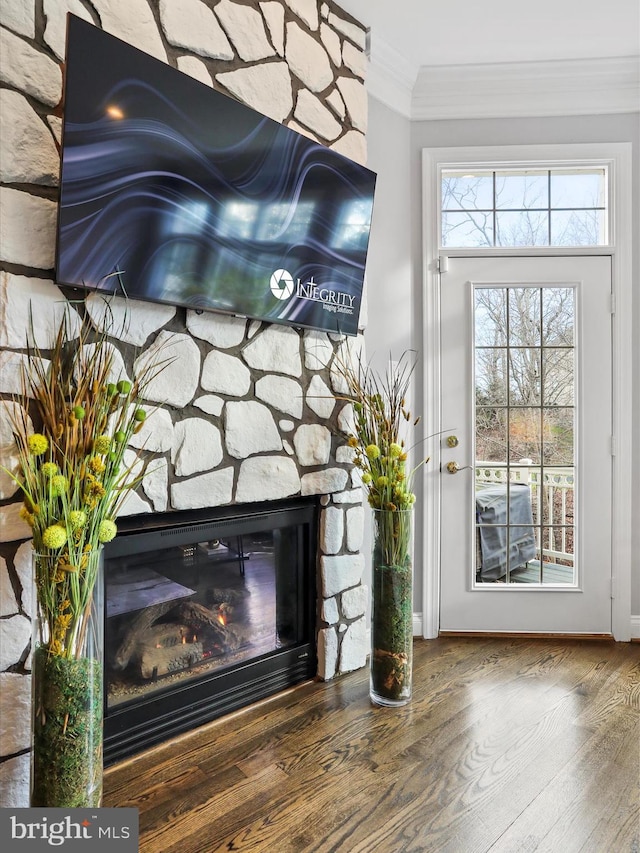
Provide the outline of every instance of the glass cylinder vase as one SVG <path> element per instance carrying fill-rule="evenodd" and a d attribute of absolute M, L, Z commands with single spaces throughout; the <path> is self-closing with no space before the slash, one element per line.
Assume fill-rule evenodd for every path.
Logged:
<path fill-rule="evenodd" d="M 370 673 L 370 697 L 372 702 L 378 705 L 393 707 L 405 705 L 410 701 L 412 693 L 413 611 L 412 602 L 413 576 L 413 509 L 403 510 L 372 510 L 372 555 L 371 638 Z"/>
<path fill-rule="evenodd" d="M 80 566 L 70 566 L 65 555 L 33 554 L 34 585 L 34 609 L 32 641 L 32 705 L 30 807 L 92 808 L 101 806 L 103 781 L 103 680 L 104 612 L 103 552 L 101 547 L 83 554 Z"/>

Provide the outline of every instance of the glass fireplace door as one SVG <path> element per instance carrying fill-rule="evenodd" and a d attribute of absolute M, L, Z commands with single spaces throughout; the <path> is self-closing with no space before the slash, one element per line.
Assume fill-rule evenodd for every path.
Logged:
<path fill-rule="evenodd" d="M 315 609 L 317 505 L 311 504 L 251 513 L 228 507 L 217 520 L 187 523 L 179 514 L 167 514 L 156 529 L 125 530 L 108 546 L 105 563 L 106 603 L 105 652 L 106 731 L 133 743 L 137 736 L 159 742 L 169 731 L 184 730 L 315 675 Z"/>

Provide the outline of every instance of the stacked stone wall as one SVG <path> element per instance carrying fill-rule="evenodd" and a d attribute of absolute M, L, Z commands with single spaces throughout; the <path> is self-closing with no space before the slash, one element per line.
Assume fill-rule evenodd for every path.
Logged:
<path fill-rule="evenodd" d="M 0 155 L 0 397 L 0 448 L 3 466 L 14 467 L 11 432 L 4 405 L 19 391 L 20 362 L 24 359 L 30 312 L 37 345 L 46 351 L 62 311 L 70 306 L 75 317 L 100 329 L 105 323 L 105 301 L 57 287 L 54 266 L 66 14 L 71 12 L 195 78 L 359 162 L 366 161 L 365 31 L 334 3 L 311 0 L 2 0 L 0 7 L 0 105 L 3 133 Z M 320 677 L 327 679 L 365 664 L 367 590 L 362 584 L 362 491 L 345 438 L 352 414 L 349 405 L 334 399 L 342 391 L 337 360 L 358 357 L 362 337 L 350 338 L 115 298 L 110 303 L 110 335 L 122 371 L 128 375 L 159 348 L 174 360 L 145 394 L 149 409 L 159 406 L 129 452 L 142 450 L 142 484 L 122 510 L 127 515 L 275 500 L 293 495 L 319 495 L 322 506 L 318 568 L 318 644 Z M 32 608 L 29 530 L 19 517 L 20 499 L 12 479 L 0 473 L 0 806 L 27 806 L 30 697 L 29 657 Z"/>

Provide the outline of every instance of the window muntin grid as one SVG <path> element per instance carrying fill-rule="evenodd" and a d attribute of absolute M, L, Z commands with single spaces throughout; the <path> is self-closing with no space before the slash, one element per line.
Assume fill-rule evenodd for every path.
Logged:
<path fill-rule="evenodd" d="M 607 167 L 482 170 L 443 169 L 441 175 L 441 247 L 446 248 L 473 248 L 563 246 L 595 246 L 608 244 L 608 214 Z"/>
<path fill-rule="evenodd" d="M 575 405 L 575 289 L 568 287 L 504 286 L 496 287 L 476 285 L 474 289 L 475 485 L 477 562 L 477 583 L 527 584 L 576 586 L 574 503 L 576 414 Z"/>

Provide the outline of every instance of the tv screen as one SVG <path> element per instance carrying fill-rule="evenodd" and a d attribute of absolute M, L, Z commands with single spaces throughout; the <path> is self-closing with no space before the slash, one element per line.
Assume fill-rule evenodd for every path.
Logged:
<path fill-rule="evenodd" d="M 357 333 L 376 175 L 364 167 L 166 65 L 71 14 L 68 23 L 60 197 L 55 274 L 59 283 L 140 299 L 232 314 L 353 335 Z"/>

